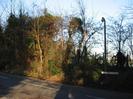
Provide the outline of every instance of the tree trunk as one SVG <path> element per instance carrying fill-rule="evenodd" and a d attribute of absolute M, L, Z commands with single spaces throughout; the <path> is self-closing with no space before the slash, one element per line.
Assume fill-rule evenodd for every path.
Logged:
<path fill-rule="evenodd" d="M 38 59 L 39 65 L 37 68 L 38 75 L 41 75 L 43 71 L 43 65 L 42 67 L 43 62 L 43 58 L 41 46 L 39 35 L 37 32 L 37 50 L 39 57 L 38 55 L 39 61 Z"/>

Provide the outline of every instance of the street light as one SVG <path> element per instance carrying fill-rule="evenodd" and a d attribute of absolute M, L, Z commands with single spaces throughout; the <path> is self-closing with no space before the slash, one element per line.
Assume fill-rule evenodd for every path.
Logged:
<path fill-rule="evenodd" d="M 103 16 L 101 20 L 104 24 L 104 64 L 106 64 L 107 60 L 107 53 L 106 40 L 106 21 L 104 17 Z"/>

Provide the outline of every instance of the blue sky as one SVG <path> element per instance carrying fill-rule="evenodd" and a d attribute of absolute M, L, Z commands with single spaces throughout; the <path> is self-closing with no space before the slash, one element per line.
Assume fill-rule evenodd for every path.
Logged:
<path fill-rule="evenodd" d="M 131 5 L 133 0 L 83 0 L 85 5 L 86 9 L 87 16 L 92 16 L 97 18 L 101 18 L 102 16 L 106 17 L 111 16 L 115 16 L 119 15 L 119 14 L 123 8 L 124 6 Z M 33 3 L 33 2 L 37 4 L 38 6 L 38 8 L 44 8 L 44 7 L 46 3 L 46 7 L 52 12 L 59 14 L 70 14 L 77 13 L 78 11 L 78 6 L 76 0 L 13 0 L 13 2 L 19 2 L 19 1 L 23 2 L 24 5 L 28 11 L 32 9 Z M 9 9 L 10 0 L 1 0 L 0 5 L 0 6 L 5 6 Z M 14 4 L 15 8 L 16 8 L 20 5 L 16 3 Z M 0 7 L 0 15 L 3 10 L 3 9 L 4 8 Z"/>
<path fill-rule="evenodd" d="M 123 8 L 125 6 L 131 4 L 132 0 L 83 0 L 86 8 L 87 15 L 90 16 L 98 17 L 105 16 L 117 16 Z M 31 6 L 31 5 L 33 1 L 38 3 L 39 7 L 44 7 L 45 1 L 47 1 L 46 5 L 48 9 L 52 12 L 67 14 L 70 14 L 78 12 L 78 6 L 76 0 L 24 0 L 22 1 L 27 2 L 27 6 Z"/>

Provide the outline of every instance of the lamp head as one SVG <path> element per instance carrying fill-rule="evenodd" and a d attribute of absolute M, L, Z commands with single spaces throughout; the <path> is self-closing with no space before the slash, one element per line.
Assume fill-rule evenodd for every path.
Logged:
<path fill-rule="evenodd" d="M 103 22 L 105 22 L 105 18 L 103 16 L 101 20 Z"/>

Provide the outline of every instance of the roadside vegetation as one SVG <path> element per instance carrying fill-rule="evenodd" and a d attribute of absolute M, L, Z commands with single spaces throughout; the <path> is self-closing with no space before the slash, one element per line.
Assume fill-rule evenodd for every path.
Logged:
<path fill-rule="evenodd" d="M 57 15 L 50 13 L 48 9 L 45 8 L 41 14 L 39 13 L 31 15 L 28 14 L 23 7 L 20 7 L 17 14 L 15 13 L 15 9 L 11 10 L 6 21 L 4 25 L 0 24 L 0 71 L 8 73 L 21 75 L 33 77 L 46 80 L 44 79 L 51 80 L 57 82 L 70 84 L 74 85 L 85 86 L 89 86 L 98 88 L 102 88 L 120 90 L 129 90 L 127 91 L 133 90 L 133 57 L 133 23 L 126 23 L 126 16 L 121 15 L 119 18 L 111 18 L 107 27 L 107 37 L 109 46 L 108 51 L 108 59 L 106 63 L 104 62 L 104 58 L 103 54 L 94 53 L 92 49 L 99 45 L 99 49 L 104 46 L 101 46 L 102 40 L 98 38 L 103 36 L 103 26 L 101 21 L 97 21 L 92 18 L 88 18 L 85 13 L 85 8 L 82 0 L 78 0 L 79 9 L 78 14 L 74 15 L 67 16 Z M 113 72 L 118 72 L 118 75 L 114 75 L 102 74 L 102 71 Z M 111 53 L 115 51 L 115 56 Z M 32 11 L 38 10 L 37 8 Z M 121 53 L 118 55 L 119 51 Z"/>

